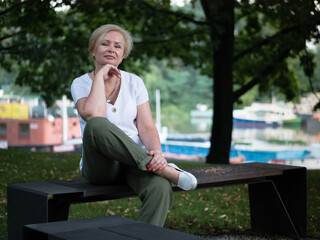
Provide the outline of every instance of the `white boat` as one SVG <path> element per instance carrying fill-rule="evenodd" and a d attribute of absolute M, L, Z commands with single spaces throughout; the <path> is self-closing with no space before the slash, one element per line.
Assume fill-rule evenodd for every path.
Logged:
<path fill-rule="evenodd" d="M 301 119 L 294 113 L 293 109 L 289 107 L 283 103 L 262 103 L 254 102 L 252 105 L 240 110 L 233 110 L 233 121 L 236 126 L 271 126 L 292 125 L 299 126 L 301 123 Z"/>
<path fill-rule="evenodd" d="M 213 109 L 208 109 L 208 106 L 206 105 L 201 104 L 197 104 L 195 109 L 190 112 L 190 114 L 191 118 L 196 119 L 208 119 L 212 120 L 213 114 Z"/>
<path fill-rule="evenodd" d="M 233 111 L 233 121 L 235 126 L 252 127 L 278 126 L 282 126 L 282 125 L 294 127 L 300 127 L 301 125 L 302 119 L 296 115 L 291 107 L 286 104 L 282 102 L 266 103 L 261 103 L 255 102 L 250 106 L 248 106 L 242 109 L 238 109 Z M 199 120 L 203 121 L 206 120 L 209 121 L 205 123 L 211 123 L 213 116 L 213 109 L 208 109 L 206 105 L 198 104 L 195 109 L 190 112 L 191 122 L 196 124 Z"/>

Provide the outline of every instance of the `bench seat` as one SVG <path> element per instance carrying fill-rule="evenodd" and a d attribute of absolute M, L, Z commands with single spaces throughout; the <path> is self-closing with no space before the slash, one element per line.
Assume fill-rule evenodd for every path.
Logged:
<path fill-rule="evenodd" d="M 158 227 L 150 224 L 114 215 L 114 216 L 101 217 L 88 219 L 73 220 L 26 225 L 24 228 L 24 240 L 47 239 L 72 240 L 103 240 L 107 239 L 118 240 L 135 240 L 133 239 L 148 240 L 150 239 L 155 240 L 175 240 L 179 239 L 188 240 L 201 240 L 205 238 L 165 228 Z"/>
<path fill-rule="evenodd" d="M 275 233 L 293 237 L 306 236 L 306 168 L 291 166 L 260 163 L 247 163 L 242 164 L 226 165 L 207 167 L 188 169 L 188 171 L 194 174 L 198 181 L 197 189 L 211 188 L 239 184 L 248 184 L 250 206 L 251 226 L 253 230 L 263 232 Z M 69 211 L 70 204 L 77 203 L 117 199 L 136 196 L 128 185 L 114 185 L 102 186 L 90 184 L 84 178 L 70 181 L 61 180 L 56 181 L 12 184 L 8 186 L 8 230 L 9 240 L 18 239 L 22 239 L 22 232 L 23 226 L 27 224 L 42 223 L 67 220 Z M 183 191 L 173 185 L 173 191 Z"/>

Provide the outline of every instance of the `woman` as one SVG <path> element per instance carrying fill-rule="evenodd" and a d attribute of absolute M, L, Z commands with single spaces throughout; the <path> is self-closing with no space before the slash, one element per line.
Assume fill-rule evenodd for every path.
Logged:
<path fill-rule="evenodd" d="M 89 42 L 89 51 L 93 58 L 95 69 L 75 79 L 72 84 L 71 91 L 80 122 L 83 142 L 83 152 L 80 167 L 82 175 L 89 181 L 95 184 L 106 184 L 126 182 L 138 195 L 142 202 L 138 220 L 160 226 L 164 224 L 168 210 L 173 200 L 172 183 L 185 190 L 196 189 L 197 181 L 193 175 L 180 169 L 175 164 L 168 164 L 161 151 L 161 146 L 158 133 L 152 118 L 147 91 L 143 81 L 136 75 L 123 71 L 118 70 L 118 66 L 129 54 L 132 48 L 132 40 L 130 34 L 124 29 L 116 25 L 107 24 L 98 28 L 93 32 Z"/>

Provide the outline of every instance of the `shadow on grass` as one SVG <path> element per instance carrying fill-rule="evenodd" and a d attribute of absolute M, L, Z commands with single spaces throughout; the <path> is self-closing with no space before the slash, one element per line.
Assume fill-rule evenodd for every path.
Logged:
<path fill-rule="evenodd" d="M 250 219 L 248 193 L 248 189 L 246 185 L 237 185 L 234 186 L 175 193 L 175 201 L 168 213 L 165 227 L 188 233 L 215 239 L 289 239 L 280 236 L 261 234 L 250 231 Z M 7 185 L 14 183 L 29 182 L 62 179 L 72 179 L 81 178 L 78 167 L 80 154 L 53 153 L 36 153 L 20 150 L 0 150 L 0 239 L 7 239 L 7 213 L 6 209 L 7 203 L 6 197 Z M 137 216 L 141 203 L 137 198 L 130 198 L 116 200 L 91 203 L 75 204 L 70 207 L 70 219 L 86 218 L 110 215 L 118 215 L 135 219 Z M 307 234 L 312 239 L 320 238 L 320 171 L 307 171 L 307 211 L 308 215 L 307 224 Z M 188 162 L 179 162 L 180 168 L 192 168 L 206 165 L 202 163 Z"/>

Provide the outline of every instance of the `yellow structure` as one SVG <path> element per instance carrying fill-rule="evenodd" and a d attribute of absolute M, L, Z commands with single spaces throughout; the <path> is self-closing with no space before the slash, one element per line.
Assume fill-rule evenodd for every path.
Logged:
<path fill-rule="evenodd" d="M 18 119 L 25 120 L 29 119 L 29 107 L 27 104 L 11 103 L 0 103 L 0 118 L 5 119 Z"/>

